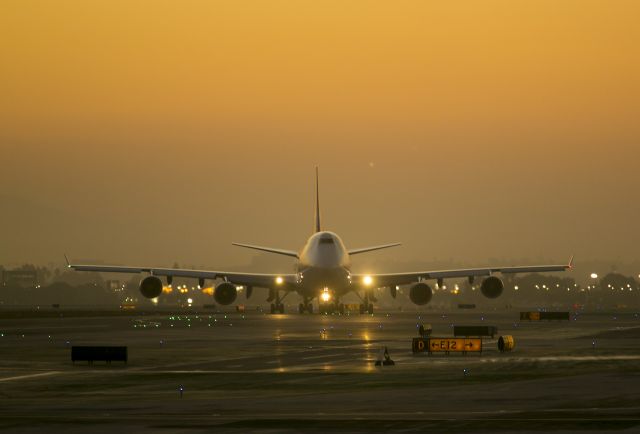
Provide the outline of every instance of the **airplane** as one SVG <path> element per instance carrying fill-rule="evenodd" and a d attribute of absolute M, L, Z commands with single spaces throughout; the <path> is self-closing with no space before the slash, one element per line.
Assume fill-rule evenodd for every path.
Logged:
<path fill-rule="evenodd" d="M 315 181 L 315 220 L 313 233 L 299 252 L 276 248 L 239 243 L 231 243 L 236 246 L 290 257 L 296 259 L 295 274 L 268 274 L 153 267 L 71 264 L 65 254 L 68 267 L 78 271 L 121 273 L 148 273 L 149 275 L 141 280 L 139 290 L 145 298 L 154 299 L 163 293 L 163 282 L 160 277 L 165 277 L 170 286 L 174 277 L 198 279 L 200 289 L 205 287 L 205 280 L 222 280 L 215 287 L 213 297 L 219 305 L 230 305 L 236 301 L 239 288 L 246 288 L 246 299 L 250 298 L 254 287 L 269 289 L 270 313 L 284 313 L 284 298 L 295 291 L 303 298 L 298 307 L 299 313 L 313 313 L 313 301 L 317 298 L 319 310 L 344 313 L 345 307 L 340 301 L 347 293 L 354 292 L 361 300 L 359 312 L 373 314 L 373 302 L 377 302 L 374 289 L 389 288 L 391 296 L 395 299 L 400 286 L 409 285 L 409 298 L 415 304 L 421 306 L 429 303 L 434 293 L 427 281 L 436 280 L 438 287 L 443 288 L 444 279 L 457 278 L 467 278 L 471 285 L 476 277 L 484 277 L 479 289 L 486 298 L 493 299 L 499 297 L 504 290 L 504 283 L 495 273 L 505 274 L 565 271 L 573 268 L 573 255 L 567 265 L 549 265 L 494 267 L 376 274 L 360 274 L 351 272 L 351 256 L 393 247 L 401 243 L 393 243 L 348 250 L 337 233 L 321 229 L 318 170 L 316 166 Z"/>

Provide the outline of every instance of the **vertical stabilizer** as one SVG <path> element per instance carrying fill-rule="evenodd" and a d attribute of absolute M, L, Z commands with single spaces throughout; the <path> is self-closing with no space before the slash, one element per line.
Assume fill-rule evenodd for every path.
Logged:
<path fill-rule="evenodd" d="M 316 180 L 315 184 L 316 188 L 315 196 L 316 200 L 315 211 L 315 221 L 314 230 L 316 233 L 321 231 L 320 216 L 319 190 L 318 170 L 318 166 L 316 166 Z"/>

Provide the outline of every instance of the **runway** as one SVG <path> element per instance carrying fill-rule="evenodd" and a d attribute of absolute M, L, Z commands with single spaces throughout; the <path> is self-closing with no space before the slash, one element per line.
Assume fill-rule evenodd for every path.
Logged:
<path fill-rule="evenodd" d="M 451 432 L 540 431 L 571 432 L 594 429 L 636 432 L 640 425 L 640 319 L 635 312 L 583 313 L 568 321 L 536 322 L 520 321 L 517 310 L 486 312 L 377 312 L 372 315 L 269 315 L 258 312 L 162 312 L 121 316 L 75 316 L 61 312 L 56 318 L 27 314 L 20 318 L 0 319 L 0 396 L 0 427 L 15 432 L 58 431 L 73 432 L 109 432 L 121 428 L 138 431 L 185 432 L 216 431 L 233 432 L 323 432 L 336 429 L 348 432 L 395 430 L 414 433 L 431 429 Z M 483 341 L 483 354 L 413 355 L 410 344 L 420 324 L 432 324 L 434 336 L 452 336 L 453 325 L 497 325 L 499 334 Z M 71 345 L 128 345 L 129 363 L 70 363 Z M 500 353 L 497 348 L 498 335 L 514 335 L 517 346 L 512 353 Z M 385 367 L 373 366 L 385 345 L 396 365 Z"/>

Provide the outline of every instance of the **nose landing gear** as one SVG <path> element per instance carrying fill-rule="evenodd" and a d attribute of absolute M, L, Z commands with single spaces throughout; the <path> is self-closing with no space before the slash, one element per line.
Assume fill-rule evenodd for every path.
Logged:
<path fill-rule="evenodd" d="M 278 290 L 274 290 L 272 296 L 273 294 L 273 298 L 272 298 L 270 294 L 270 299 L 276 299 L 275 300 L 275 302 L 270 304 L 270 313 L 273 314 L 277 313 L 282 314 L 284 314 L 284 304 L 283 304 Z"/>
<path fill-rule="evenodd" d="M 361 303 L 359 307 L 360 313 L 360 314 L 364 314 L 365 312 L 369 314 L 373 314 L 373 304 L 369 302 L 369 294 L 365 293 L 364 297 L 362 299 L 363 303 Z"/>
<path fill-rule="evenodd" d="M 306 311 L 307 312 L 311 314 L 312 312 L 313 314 L 313 305 L 311 301 L 307 298 L 305 296 L 304 301 L 304 302 L 299 304 L 299 313 L 302 314 Z"/>
<path fill-rule="evenodd" d="M 345 307 L 343 303 L 340 303 L 337 299 L 335 303 L 320 303 L 319 306 L 319 311 L 322 313 L 330 314 L 334 313 L 338 313 L 342 315 L 345 313 Z"/>
<path fill-rule="evenodd" d="M 369 303 L 367 304 L 360 304 L 360 314 L 366 314 L 364 313 L 373 314 L 373 304 Z"/>
<path fill-rule="evenodd" d="M 273 314 L 277 313 L 281 314 L 284 314 L 284 304 L 280 303 L 272 303 L 270 306 L 270 313 Z"/>

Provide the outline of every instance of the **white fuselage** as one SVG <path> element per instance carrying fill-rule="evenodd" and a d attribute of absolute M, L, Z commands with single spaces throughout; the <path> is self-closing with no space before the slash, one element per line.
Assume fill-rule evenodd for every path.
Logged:
<path fill-rule="evenodd" d="M 350 266 L 351 266 L 349 254 L 338 234 L 327 231 L 323 231 L 312 234 L 299 254 L 299 260 L 295 267 L 298 279 L 298 286 L 297 291 L 306 297 L 313 298 L 323 291 L 329 291 L 333 297 L 340 297 L 351 290 Z"/>

